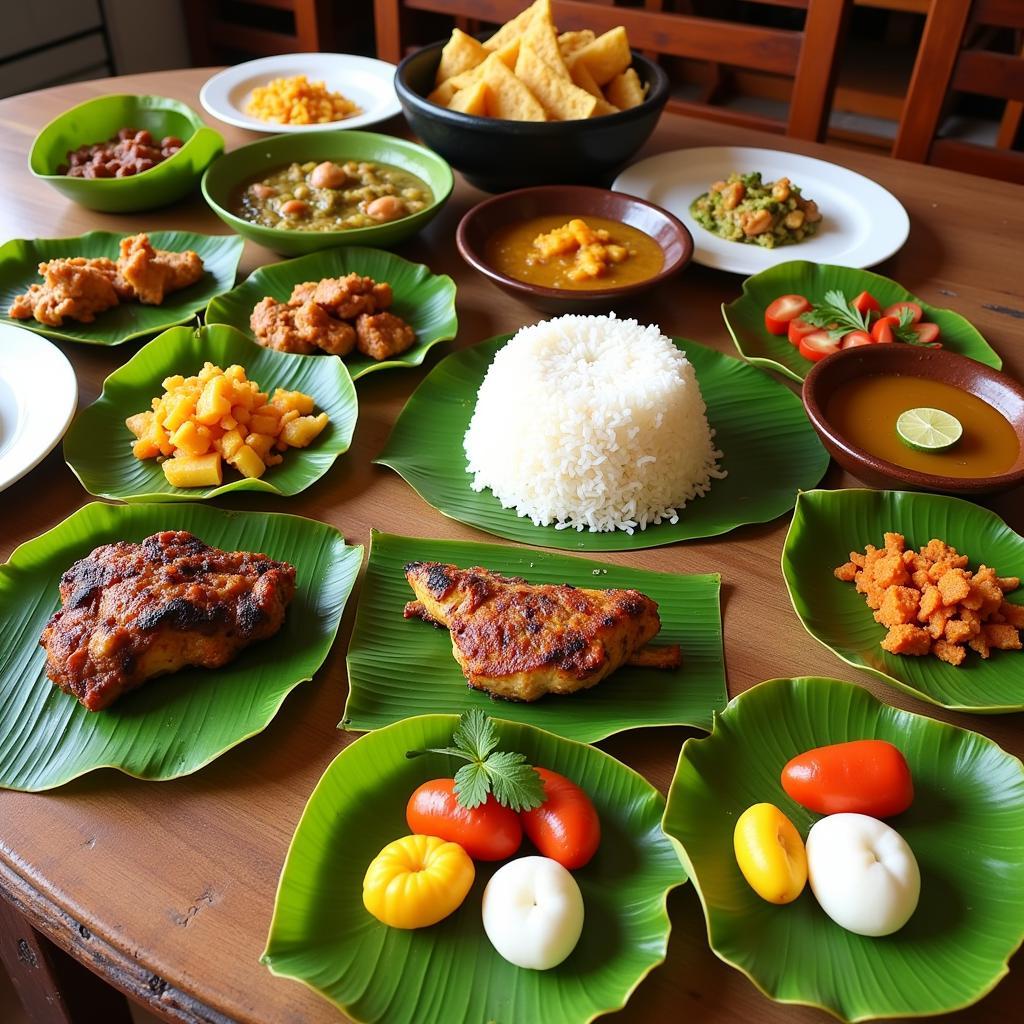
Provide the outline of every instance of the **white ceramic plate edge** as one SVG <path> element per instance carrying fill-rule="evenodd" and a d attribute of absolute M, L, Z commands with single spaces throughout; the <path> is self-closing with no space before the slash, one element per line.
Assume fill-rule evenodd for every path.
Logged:
<path fill-rule="evenodd" d="M 78 387 L 75 372 L 64 354 L 51 342 L 29 330 L 9 324 L 0 324 L 0 429 L 5 430 L 14 405 L 14 437 L 9 447 L 0 432 L 0 490 L 4 490 L 34 469 L 61 441 L 77 409 Z M 28 372 L 17 373 L 17 363 L 28 366 Z M 10 365 L 15 367 L 14 373 L 7 372 Z M 13 394 L 15 401 L 11 402 L 9 392 Z"/>
<path fill-rule="evenodd" d="M 211 76 L 200 89 L 200 102 L 205 111 L 226 124 L 265 134 L 297 133 L 320 130 L 345 130 L 359 128 L 378 123 L 400 113 L 401 107 L 393 86 L 395 66 L 387 62 L 360 55 L 325 53 L 296 53 L 264 57 L 231 66 Z M 251 79 L 258 79 L 261 85 L 273 78 L 306 73 L 313 82 L 324 76 L 325 72 L 316 70 L 315 66 L 332 62 L 340 69 L 335 75 L 336 82 L 327 81 L 328 87 L 349 96 L 342 81 L 346 73 L 375 78 L 377 87 L 382 95 L 377 102 L 362 113 L 340 121 L 309 125 L 288 125 L 262 121 L 247 115 L 230 98 L 230 91 Z M 303 62 L 311 66 L 307 71 Z"/>

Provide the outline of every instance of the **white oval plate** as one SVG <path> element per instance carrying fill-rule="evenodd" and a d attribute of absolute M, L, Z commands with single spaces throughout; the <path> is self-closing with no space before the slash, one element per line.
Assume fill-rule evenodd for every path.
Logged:
<path fill-rule="evenodd" d="M 617 176 L 611 188 L 643 198 L 664 208 L 682 220 L 694 237 L 694 263 L 751 276 L 775 265 L 796 259 L 860 268 L 877 265 L 900 249 L 909 235 L 909 218 L 903 206 L 893 195 L 872 180 L 835 164 L 802 155 L 749 147 L 703 147 L 663 153 L 632 165 Z M 725 179 L 733 170 L 742 173 L 760 171 L 766 182 L 785 176 L 801 187 L 804 196 L 817 202 L 823 218 L 817 235 L 801 242 L 769 249 L 719 238 L 696 222 L 688 207 L 717 180 Z"/>
<path fill-rule="evenodd" d="M 394 87 L 395 66 L 387 62 L 356 55 L 324 53 L 274 55 L 246 62 L 227 68 L 208 79 L 200 91 L 200 101 L 206 111 L 227 124 L 259 132 L 276 134 L 331 129 L 354 129 L 377 123 L 398 114 L 401 108 Z M 340 121 L 308 125 L 294 125 L 263 121 L 245 113 L 245 107 L 253 90 L 277 78 L 289 78 L 304 73 L 311 82 L 323 81 L 328 89 L 339 93 L 358 104 L 362 112 Z"/>
<path fill-rule="evenodd" d="M 0 490 L 5 489 L 34 468 L 61 440 L 75 412 L 78 392 L 76 376 L 68 360 L 54 344 L 28 330 L 9 324 L 0 323 Z"/>

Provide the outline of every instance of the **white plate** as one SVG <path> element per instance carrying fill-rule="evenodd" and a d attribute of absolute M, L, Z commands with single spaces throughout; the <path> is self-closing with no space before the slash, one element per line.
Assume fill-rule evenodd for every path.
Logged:
<path fill-rule="evenodd" d="M 613 189 L 643 198 L 666 209 L 683 221 L 693 236 L 695 246 L 693 260 L 702 265 L 750 276 L 775 265 L 797 259 L 860 268 L 876 265 L 900 249 L 909 235 L 909 218 L 902 204 L 889 192 L 870 179 L 838 165 L 802 155 L 749 147 L 707 147 L 674 151 L 645 159 L 627 168 L 614 180 Z M 772 249 L 721 239 L 697 223 L 689 211 L 690 204 L 716 181 L 725 178 L 734 171 L 745 173 L 760 171 L 765 182 L 785 176 L 801 187 L 804 196 L 817 202 L 823 217 L 818 233 L 808 240 Z"/>
<path fill-rule="evenodd" d="M 74 414 L 77 403 L 77 381 L 70 363 L 55 345 L 30 331 L 8 324 L 0 323 L 0 490 L 4 489 L 33 469 L 61 440 Z"/>
<path fill-rule="evenodd" d="M 356 55 L 321 53 L 277 55 L 253 60 L 230 67 L 208 79 L 200 91 L 200 101 L 206 111 L 225 123 L 250 130 L 276 134 L 331 129 L 353 129 L 377 123 L 398 114 L 401 109 L 394 87 L 395 66 L 387 62 Z M 339 93 L 358 104 L 362 112 L 340 121 L 309 125 L 289 125 L 259 120 L 246 114 L 245 107 L 253 90 L 277 78 L 290 78 L 304 73 L 311 82 L 323 81 L 328 89 Z"/>

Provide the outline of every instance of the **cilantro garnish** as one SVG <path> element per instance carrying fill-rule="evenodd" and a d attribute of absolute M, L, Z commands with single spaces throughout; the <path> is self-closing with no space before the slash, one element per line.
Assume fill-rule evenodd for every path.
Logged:
<path fill-rule="evenodd" d="M 869 317 L 856 309 L 840 290 L 829 290 L 825 294 L 823 302 L 815 304 L 810 311 L 802 315 L 802 319 L 813 326 L 826 329 L 832 341 L 837 341 L 849 332 L 860 330 L 870 334 L 871 328 Z M 913 314 L 905 306 L 899 313 L 899 323 L 892 328 L 894 339 L 909 344 L 921 344 L 912 325 Z"/>

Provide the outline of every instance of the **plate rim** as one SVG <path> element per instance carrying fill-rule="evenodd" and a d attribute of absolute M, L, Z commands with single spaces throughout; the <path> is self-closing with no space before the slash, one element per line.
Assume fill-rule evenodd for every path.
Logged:
<path fill-rule="evenodd" d="M 375 57 L 355 54 L 319 51 L 269 55 L 229 66 L 211 75 L 199 89 L 199 102 L 205 112 L 225 124 L 264 134 L 295 134 L 316 130 L 342 131 L 375 125 L 400 113 L 402 109 L 393 85 L 395 65 Z M 261 121 L 246 114 L 233 105 L 218 103 L 215 94 L 218 88 L 239 78 L 246 71 L 258 71 L 265 67 L 272 69 L 281 62 L 324 57 L 340 58 L 373 73 L 380 73 L 383 85 L 386 67 L 392 69 L 388 95 L 376 108 L 343 120 L 311 125 L 295 125 Z"/>
<path fill-rule="evenodd" d="M 612 189 L 653 201 L 649 195 L 632 191 L 624 186 L 637 169 L 671 157 L 680 158 L 686 155 L 703 155 L 726 150 L 738 151 L 751 155 L 750 159 L 757 161 L 762 155 L 789 160 L 808 161 L 819 166 L 820 171 L 833 174 L 837 171 L 844 177 L 865 183 L 892 202 L 892 213 L 901 213 L 899 228 L 892 233 L 893 242 L 881 247 L 884 251 L 880 256 L 871 255 L 870 260 L 858 259 L 853 269 L 866 269 L 882 263 L 901 249 L 908 239 L 910 230 L 910 217 L 904 205 L 890 190 L 866 175 L 821 157 L 760 147 L 722 145 L 682 147 L 653 154 L 630 165 L 618 174 L 611 185 Z M 743 261 L 741 252 L 736 252 L 737 260 L 730 259 L 728 253 L 722 258 L 710 252 L 700 243 L 704 228 L 699 231 L 691 231 L 695 242 L 692 262 L 713 269 L 749 276 L 753 276 L 768 268 L 747 266 Z M 793 247 L 783 246 L 771 252 L 784 253 Z M 788 262 L 792 257 L 786 256 L 776 262 Z M 686 218 L 680 217 L 689 229 Z M 835 262 L 835 254 L 828 261 Z"/>

